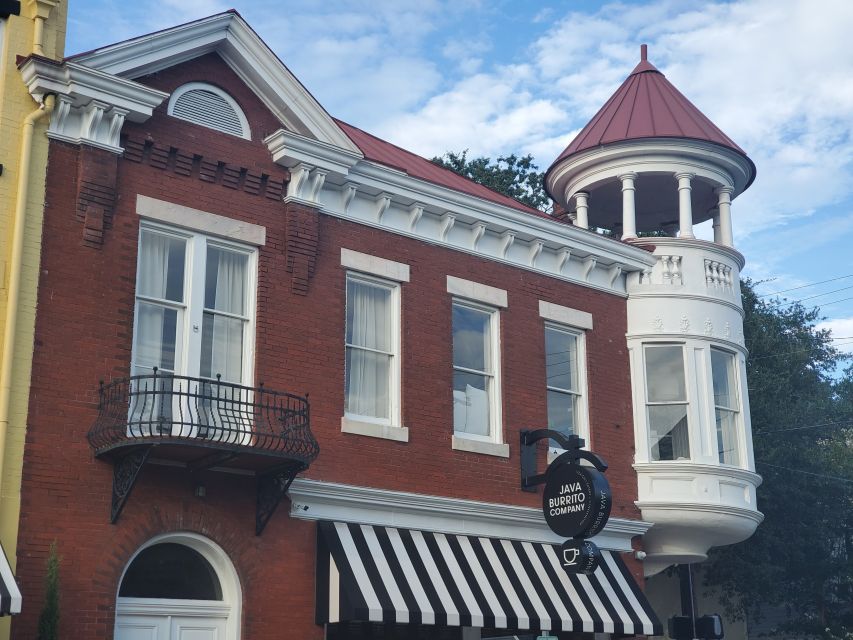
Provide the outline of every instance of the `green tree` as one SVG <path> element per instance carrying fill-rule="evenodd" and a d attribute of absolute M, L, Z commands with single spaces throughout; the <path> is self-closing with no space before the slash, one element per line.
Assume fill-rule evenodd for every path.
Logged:
<path fill-rule="evenodd" d="M 743 543 L 713 550 L 704 572 L 706 585 L 717 587 L 730 613 L 757 621 L 768 607 L 784 607 L 791 613 L 785 631 L 831 635 L 853 627 L 853 545 L 853 482 L 844 480 L 853 478 L 853 431 L 849 427 L 853 412 L 853 369 L 837 381 L 833 377 L 840 355 L 831 345 L 829 332 L 815 329 L 820 311 L 776 299 L 761 300 L 749 280 L 742 282 L 745 342 L 749 352 L 747 367 L 756 469 L 764 478 L 758 493 L 758 507 L 766 517 L 753 536 Z"/>
<path fill-rule="evenodd" d="M 447 152 L 441 157 L 432 158 L 433 163 L 453 171 L 493 190 L 513 198 L 529 206 L 545 211 L 551 206 L 551 201 L 544 188 L 544 172 L 538 172 L 531 155 L 519 157 L 514 154 L 499 157 L 494 164 L 489 157 L 480 157 L 468 160 L 468 149 L 459 153 Z"/>
<path fill-rule="evenodd" d="M 58 640 L 59 636 L 60 603 L 59 584 L 59 573 L 60 559 L 57 552 L 56 542 L 54 541 L 51 546 L 46 564 L 45 589 L 45 600 L 39 618 L 37 640 Z"/>

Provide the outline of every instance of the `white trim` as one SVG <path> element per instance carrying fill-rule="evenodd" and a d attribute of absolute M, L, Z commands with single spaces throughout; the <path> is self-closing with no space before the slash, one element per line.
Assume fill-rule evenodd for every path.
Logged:
<path fill-rule="evenodd" d="M 509 444 L 495 442 L 477 439 L 463 433 L 457 433 L 452 436 L 452 449 L 461 451 L 506 458 L 510 458 L 510 448 Z"/>
<path fill-rule="evenodd" d="M 237 75 L 288 129 L 361 155 L 360 150 L 338 126 L 331 117 L 238 14 L 231 12 L 225 12 L 189 23 L 108 46 L 76 57 L 74 61 L 121 77 L 137 78 L 168 68 L 214 51 L 218 53 Z"/>
<path fill-rule="evenodd" d="M 503 417 L 502 406 L 503 400 L 500 319 L 500 309 L 493 306 L 484 306 L 466 299 L 453 298 L 451 306 L 458 305 L 489 314 L 489 329 L 491 336 L 489 347 L 492 364 L 491 371 L 467 371 L 490 378 L 488 385 L 489 415 L 489 435 L 481 435 L 455 431 L 455 423 L 452 448 L 482 454 L 509 457 L 509 446 L 503 444 Z M 452 362 L 452 371 L 466 371 L 465 367 L 461 367 Z M 464 280 L 460 282 L 482 286 Z M 491 287 L 485 287 L 495 292 L 500 291 Z M 448 286 L 452 277 L 448 275 Z"/>
<path fill-rule="evenodd" d="M 541 300 L 539 302 L 539 313 L 541 318 L 579 329 L 589 330 L 593 330 L 593 319 L 592 314 Z"/>
<path fill-rule="evenodd" d="M 501 307 L 505 308 L 508 307 L 506 290 L 500 289 L 457 277 L 449 275 L 447 277 L 447 292 L 459 297 L 479 302 L 496 307 Z"/>
<path fill-rule="evenodd" d="M 251 140 L 251 129 L 245 114 L 240 106 L 232 96 L 223 90 L 216 86 L 208 83 L 198 82 L 190 82 L 178 87 L 171 95 L 167 107 L 167 115 L 230 135 L 235 135 L 230 132 L 212 126 L 199 121 L 190 119 L 174 114 L 174 107 L 178 99 L 185 94 L 192 91 L 206 91 L 215 95 L 223 99 L 234 111 L 240 123 L 242 131 L 240 137 L 247 140 Z"/>
<path fill-rule="evenodd" d="M 358 420 L 348 416 L 341 417 L 341 432 L 401 442 L 409 442 L 409 428 L 402 426 L 397 426 L 364 421 Z"/>
<path fill-rule="evenodd" d="M 413 529 L 453 534 L 480 536 L 554 544 L 562 543 L 564 539 L 553 533 L 546 524 L 541 508 L 476 501 L 464 499 L 319 481 L 299 477 L 293 482 L 289 490 L 291 501 L 291 517 L 303 520 L 325 520 Z M 645 533 L 652 525 L 648 522 L 611 516 L 604 531 L 592 539 L 602 548 L 625 552 L 632 551 L 631 538 Z"/>
<path fill-rule="evenodd" d="M 341 247 L 341 266 L 398 282 L 410 282 L 410 270 L 409 265 Z"/>
<path fill-rule="evenodd" d="M 176 532 L 157 535 L 140 546 L 129 559 L 124 568 L 116 586 L 116 630 L 118 627 L 119 615 L 123 613 L 138 615 L 160 616 L 165 615 L 208 615 L 212 617 L 223 617 L 221 613 L 226 613 L 226 637 L 222 640 L 239 640 L 240 636 L 243 595 L 239 577 L 233 564 L 225 551 L 216 543 L 201 535 L 188 532 Z M 200 601 L 129 598 L 119 598 L 118 594 L 127 569 L 144 549 L 160 543 L 174 543 L 186 546 L 201 554 L 216 571 L 222 591 L 223 600 L 218 602 Z"/>
<path fill-rule="evenodd" d="M 575 434 L 583 438 L 588 444 L 590 440 L 589 403 L 589 395 L 587 371 L 586 333 L 573 327 L 551 321 L 546 321 L 543 331 L 543 343 L 544 341 L 544 330 L 550 328 L 576 336 L 577 356 L 577 393 L 580 397 L 578 403 L 578 413 L 575 417 Z M 548 465 L 558 455 L 564 452 L 563 447 L 549 446 L 548 455 Z M 548 387 L 546 378 L 546 408 Z"/>
<path fill-rule="evenodd" d="M 386 288 L 391 290 L 392 336 L 393 352 L 386 354 L 392 357 L 392 366 L 388 391 L 390 399 L 389 419 L 346 413 L 343 417 L 341 426 L 343 432 L 345 426 L 351 429 L 350 433 L 401 440 L 403 434 L 399 432 L 385 436 L 376 436 L 377 433 L 382 433 L 382 426 L 394 429 L 403 429 L 401 413 L 402 375 L 402 355 L 401 301 L 402 295 L 400 282 L 383 279 L 353 271 L 347 271 L 345 278 L 345 291 L 347 282 L 350 278 L 368 284 Z M 345 335 L 344 348 L 360 348 L 356 346 L 350 347 Z M 368 423 L 375 424 L 374 428 L 367 428 Z M 405 433 L 406 442 L 408 438 L 408 429 Z M 345 425 L 344 419 L 348 421 Z"/>
<path fill-rule="evenodd" d="M 138 194 L 137 198 L 136 211 L 139 216 L 202 233 L 220 237 L 257 246 L 265 246 L 266 232 L 266 227 L 245 222 L 238 220 Z"/>
<path fill-rule="evenodd" d="M 20 614 L 22 606 L 22 595 L 16 582 L 12 568 L 5 553 L 1 543 L 0 546 L 0 579 L 9 591 L 11 599 L 10 608 L 10 614 Z"/>

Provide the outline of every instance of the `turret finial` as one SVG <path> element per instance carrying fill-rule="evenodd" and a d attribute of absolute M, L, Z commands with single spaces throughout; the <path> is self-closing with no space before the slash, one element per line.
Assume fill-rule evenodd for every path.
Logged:
<path fill-rule="evenodd" d="M 641 61 L 647 61 L 647 54 L 648 48 L 647 44 L 641 44 Z"/>

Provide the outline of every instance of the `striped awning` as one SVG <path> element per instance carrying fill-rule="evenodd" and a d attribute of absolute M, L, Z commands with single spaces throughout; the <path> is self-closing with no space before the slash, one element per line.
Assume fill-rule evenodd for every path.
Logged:
<path fill-rule="evenodd" d="M 21 613 L 22 598 L 21 593 L 17 585 L 10 565 L 1 544 L 0 545 L 0 616 Z"/>
<path fill-rule="evenodd" d="M 593 575 L 568 575 L 559 564 L 557 545 L 336 522 L 319 522 L 318 529 L 317 623 L 371 622 L 478 627 L 500 629 L 597 632 L 602 633 L 656 635 L 663 633 L 661 624 L 617 553 L 602 551 L 602 563 Z"/>

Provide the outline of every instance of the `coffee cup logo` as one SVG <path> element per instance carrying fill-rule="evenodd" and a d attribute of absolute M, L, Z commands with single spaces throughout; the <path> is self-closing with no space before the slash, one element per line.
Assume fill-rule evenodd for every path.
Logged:
<path fill-rule="evenodd" d="M 564 566 L 572 566 L 576 564 L 579 556 L 580 556 L 580 549 L 576 548 L 572 548 L 568 549 L 563 549 L 563 562 Z"/>

